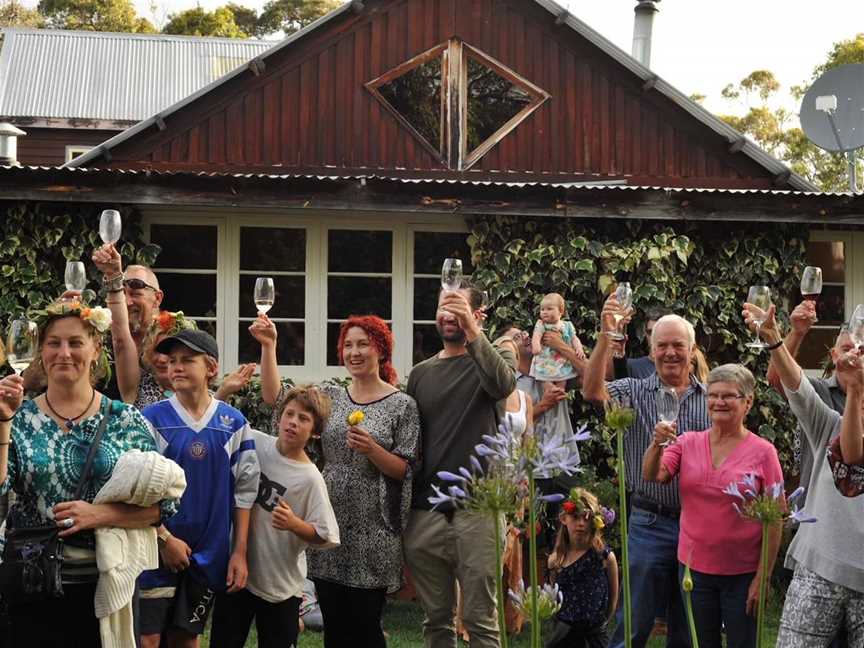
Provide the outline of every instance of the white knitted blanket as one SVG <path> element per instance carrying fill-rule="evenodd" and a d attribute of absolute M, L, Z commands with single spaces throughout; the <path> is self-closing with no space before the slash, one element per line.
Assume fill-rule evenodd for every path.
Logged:
<path fill-rule="evenodd" d="M 103 648 L 124 648 L 135 645 L 131 604 L 137 578 L 143 570 L 158 568 L 158 547 L 155 527 L 131 529 L 112 527 L 95 529 L 96 559 L 99 575 L 95 597 L 95 612 L 100 621 L 100 630 Z M 154 451 L 129 450 L 118 459 L 111 477 L 94 498 L 94 504 L 123 503 L 144 507 L 151 506 L 165 499 L 179 499 L 186 487 L 184 471 L 177 464 Z"/>

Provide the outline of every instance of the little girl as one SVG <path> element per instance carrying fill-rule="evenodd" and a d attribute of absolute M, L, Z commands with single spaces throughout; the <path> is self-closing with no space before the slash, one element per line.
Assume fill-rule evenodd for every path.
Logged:
<path fill-rule="evenodd" d="M 529 375 L 539 381 L 554 382 L 556 386 L 565 389 L 566 380 L 576 377 L 577 373 L 572 364 L 558 351 L 542 344 L 543 334 L 547 332 L 558 332 L 566 344 L 573 347 L 579 357 L 584 358 L 584 352 L 573 325 L 570 321 L 563 320 L 565 312 L 565 303 L 562 296 L 557 293 L 549 293 L 542 299 L 540 307 L 540 318 L 535 325 L 532 337 L 532 352 L 534 354 Z"/>
<path fill-rule="evenodd" d="M 618 596 L 618 575 L 616 558 L 603 541 L 602 529 L 613 514 L 600 506 L 595 495 L 581 488 L 574 488 L 563 504 L 559 518 L 561 522 L 554 549 L 548 560 L 549 569 L 563 596 L 563 604 L 555 619 L 555 627 L 545 648 L 605 648 L 609 640 L 607 624 L 614 614 Z"/>

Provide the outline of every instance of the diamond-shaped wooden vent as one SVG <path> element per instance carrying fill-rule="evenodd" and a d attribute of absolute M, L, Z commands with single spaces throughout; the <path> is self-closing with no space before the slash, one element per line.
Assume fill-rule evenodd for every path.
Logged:
<path fill-rule="evenodd" d="M 549 94 L 518 75 L 504 65 L 458 39 L 451 40 L 419 55 L 366 84 L 367 89 L 411 132 L 430 153 L 451 169 L 464 170 L 470 167 L 549 98 Z"/>

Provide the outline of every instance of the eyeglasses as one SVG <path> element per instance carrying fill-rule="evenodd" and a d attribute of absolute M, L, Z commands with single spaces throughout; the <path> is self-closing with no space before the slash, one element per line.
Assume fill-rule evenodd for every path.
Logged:
<path fill-rule="evenodd" d="M 731 393 L 719 394 L 710 393 L 706 396 L 708 401 L 719 401 L 724 403 L 745 398 L 742 394 L 735 394 Z"/>
<path fill-rule="evenodd" d="M 157 292 L 159 289 L 146 283 L 142 279 L 132 278 L 130 279 L 124 279 L 123 284 L 124 287 L 132 291 L 140 291 L 145 289 L 149 289 L 155 292 Z"/>

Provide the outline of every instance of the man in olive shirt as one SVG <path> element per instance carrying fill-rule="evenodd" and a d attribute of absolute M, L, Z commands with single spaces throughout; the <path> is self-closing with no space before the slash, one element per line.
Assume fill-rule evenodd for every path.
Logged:
<path fill-rule="evenodd" d="M 453 648 L 456 644 L 454 621 L 456 581 L 460 584 L 463 598 L 462 618 L 473 648 L 499 648 L 499 638 L 495 607 L 495 574 L 496 566 L 493 522 L 489 515 L 441 506 L 433 510 L 428 498 L 433 495 L 432 484 L 446 490 L 436 475 L 441 470 L 456 472 L 460 466 L 469 466 L 469 458 L 484 434 L 495 434 L 505 398 L 514 391 L 516 359 L 510 351 L 498 352 L 483 334 L 480 324 L 482 295 L 472 287 L 452 292 L 442 292 L 439 296 L 436 324 L 444 348 L 438 355 L 416 365 L 410 374 L 407 391 L 417 402 L 421 418 L 421 465 L 415 473 L 411 514 L 403 539 L 405 558 L 412 574 L 418 597 L 425 611 L 424 634 L 426 648 Z"/>

